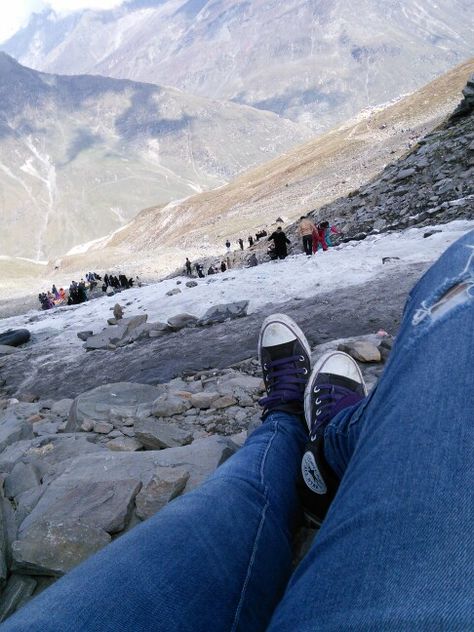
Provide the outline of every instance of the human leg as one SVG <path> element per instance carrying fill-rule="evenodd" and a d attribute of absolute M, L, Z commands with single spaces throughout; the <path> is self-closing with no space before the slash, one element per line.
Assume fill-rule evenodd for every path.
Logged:
<path fill-rule="evenodd" d="M 471 530 L 474 513 L 472 482 L 474 475 L 474 371 L 474 231 L 453 245 L 425 275 L 410 294 L 400 332 L 389 362 L 377 388 L 358 408 L 340 414 L 326 427 L 324 455 L 334 471 L 342 475 L 340 487 L 311 549 L 295 573 L 269 627 L 270 631 L 350 630 L 469 630 L 474 628 L 474 600 L 473 577 L 474 541 Z"/>
<path fill-rule="evenodd" d="M 265 320 L 259 343 L 267 394 L 262 403 L 265 407 L 264 422 L 249 438 L 242 449 L 222 465 L 202 486 L 172 502 L 149 520 L 117 540 L 60 580 L 6 622 L 2 628 L 6 632 L 30 630 L 34 632 L 87 632 L 195 631 L 209 632 L 227 630 L 251 632 L 264 629 L 284 589 L 291 570 L 291 535 L 301 512 L 296 486 L 306 434 L 301 415 L 303 394 L 309 365 L 309 347 L 290 319 L 280 317 Z"/>
<path fill-rule="evenodd" d="M 307 255 L 311 255 L 312 253 L 312 246 L 313 240 L 311 235 L 304 235 L 303 238 L 303 249 L 305 254 Z"/>

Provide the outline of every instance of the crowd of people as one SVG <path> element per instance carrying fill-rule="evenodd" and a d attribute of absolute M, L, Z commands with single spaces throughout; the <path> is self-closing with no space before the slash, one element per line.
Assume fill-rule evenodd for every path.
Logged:
<path fill-rule="evenodd" d="M 221 272 L 225 272 L 230 265 L 229 260 L 225 261 L 224 260 L 215 266 L 211 263 L 207 271 L 207 275 L 211 275 L 216 274 L 220 271 Z M 206 276 L 204 271 L 204 267 L 201 263 L 197 262 L 194 265 L 195 272 L 199 278 L 203 278 Z M 185 265 L 185 274 L 188 276 L 193 276 L 193 265 L 187 256 L 186 258 Z"/>
<path fill-rule="evenodd" d="M 299 217 L 298 233 L 302 239 L 303 252 L 308 256 L 316 254 L 318 250 L 326 251 L 335 244 L 333 240 L 335 235 L 341 235 L 341 232 L 327 221 L 322 221 L 316 224 L 310 214 Z M 291 242 L 282 228 L 280 225 L 270 236 L 265 229 L 256 232 L 255 237 L 250 235 L 247 240 L 250 248 L 267 236 L 269 242 L 274 242 L 267 248 L 267 254 L 271 260 L 284 259 L 288 256 L 288 246 Z M 186 256 L 185 267 L 186 276 L 193 276 L 193 267 L 197 277 L 202 278 L 206 276 L 203 265 L 198 262 L 193 264 Z M 217 274 L 219 271 L 224 272 L 231 265 L 228 255 L 226 260 L 216 265 L 211 264 L 207 271 L 207 275 Z M 259 264 L 254 251 L 247 262 L 249 268 Z M 236 242 L 242 252 L 244 248 L 244 239 L 240 237 Z M 231 251 L 231 242 L 228 238 L 225 243 L 227 256 Z"/>
<path fill-rule="evenodd" d="M 102 291 L 107 293 L 119 291 L 133 287 L 135 285 L 141 286 L 141 282 L 138 276 L 134 279 L 123 274 L 114 275 L 106 273 L 103 278 L 95 272 L 88 272 L 78 283 L 74 279 L 67 290 L 61 287 L 58 290 L 54 283 L 51 289 L 46 292 L 41 292 L 38 296 L 39 301 L 43 310 L 47 310 L 57 306 L 66 305 L 74 305 L 82 303 L 88 300 L 90 296 L 90 292 L 102 281 Z"/>

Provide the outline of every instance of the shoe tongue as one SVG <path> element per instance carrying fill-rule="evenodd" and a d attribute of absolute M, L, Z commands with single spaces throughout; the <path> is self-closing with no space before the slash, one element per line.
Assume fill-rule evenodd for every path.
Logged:
<path fill-rule="evenodd" d="M 344 376 L 339 375 L 330 373 L 330 374 L 321 373 L 318 375 L 317 382 L 320 384 L 330 384 L 334 386 L 340 386 L 351 390 L 357 392 L 355 393 L 364 394 L 362 384 Z"/>
<path fill-rule="evenodd" d="M 289 342 L 265 348 L 271 353 L 271 360 L 277 360 L 294 355 L 294 340 Z"/>

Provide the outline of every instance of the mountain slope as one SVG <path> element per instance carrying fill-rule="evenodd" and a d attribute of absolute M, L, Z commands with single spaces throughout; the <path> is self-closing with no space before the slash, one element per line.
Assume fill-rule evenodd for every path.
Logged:
<path fill-rule="evenodd" d="M 124 229 L 99 244 L 81 257 L 70 257 L 63 260 L 63 265 L 79 270 L 86 260 L 100 267 L 124 260 L 140 266 L 142 270 L 169 271 L 181 261 L 184 248 L 190 256 L 200 257 L 223 252 L 224 239 L 248 235 L 263 227 L 271 227 L 279 216 L 291 221 L 312 209 L 334 203 L 320 212 L 327 218 L 347 224 L 349 232 L 372 227 L 376 219 L 386 215 L 385 225 L 393 222 L 400 206 L 400 217 L 417 213 L 419 208 L 396 202 L 403 190 L 392 193 L 394 187 L 388 186 L 387 178 L 396 178 L 404 160 L 410 160 L 410 148 L 417 150 L 417 142 L 445 119 L 459 102 L 468 77 L 474 70 L 474 59 L 429 84 L 412 95 L 386 108 L 372 112 L 242 175 L 226 186 L 214 191 L 193 196 L 180 204 L 152 207 L 143 211 Z M 463 166 L 446 160 L 439 167 L 439 173 L 454 168 L 464 170 Z M 443 141 L 439 141 L 439 151 L 434 158 L 436 166 L 443 162 Z M 373 179 L 369 187 L 369 198 L 362 188 L 359 198 L 352 193 Z M 376 201 L 378 184 L 389 202 Z M 427 178 L 437 177 L 430 169 L 425 169 Z M 446 133 L 456 138 L 457 127 Z M 465 156 L 469 143 L 463 139 Z M 418 177 L 423 178 L 423 169 L 418 169 Z M 465 186 L 472 187 L 472 179 Z M 424 188 L 431 184 L 425 181 Z"/>
<path fill-rule="evenodd" d="M 3 49 L 24 63 L 38 69 L 64 73 L 93 73 L 169 85 L 204 96 L 241 102 L 310 124 L 320 131 L 351 117 L 362 108 L 379 104 L 415 89 L 470 56 L 473 50 L 472 7 L 466 0 L 365 0 L 323 2 L 319 0 L 251 0 L 136 0 L 111 11 L 81 11 L 62 17 L 49 12 L 34 16 L 29 25 L 3 45 Z"/>
<path fill-rule="evenodd" d="M 144 205 L 159 202 L 164 203 L 224 184 L 238 173 L 275 155 L 309 137 L 309 130 L 272 114 L 230 103 L 212 101 L 154 85 L 93 76 L 69 77 L 43 74 L 22 66 L 4 53 L 0 53 L 0 202 L 2 216 L 0 248 L 3 254 L 41 259 L 63 253 L 78 243 L 95 239 L 123 225 Z"/>

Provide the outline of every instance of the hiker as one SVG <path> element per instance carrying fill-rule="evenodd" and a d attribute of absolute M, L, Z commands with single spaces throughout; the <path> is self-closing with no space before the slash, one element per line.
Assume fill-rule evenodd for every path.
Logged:
<path fill-rule="evenodd" d="M 275 257 L 282 260 L 286 258 L 288 254 L 287 251 L 287 244 L 291 243 L 284 232 L 280 225 L 274 233 L 268 238 L 268 241 L 274 241 Z"/>
<path fill-rule="evenodd" d="M 192 274 L 191 263 L 188 257 L 186 257 L 185 267 L 186 271 L 186 275 L 191 276 Z"/>
<path fill-rule="evenodd" d="M 327 352 L 311 367 L 311 350 L 302 330 L 287 316 L 275 313 L 263 322 L 257 347 L 267 395 L 261 399 L 263 422 L 250 435 L 243 446 L 198 487 L 172 501 L 145 522 L 124 534 L 46 589 L 2 624 L 2 632 L 79 632 L 85 630 L 193 630 L 197 632 L 243 631 L 296 632 L 351 630 L 417 631 L 474 629 L 472 582 L 474 496 L 471 492 L 474 469 L 474 374 L 472 370 L 474 299 L 474 234 L 472 230 L 449 248 L 412 289 L 388 364 L 370 397 L 356 361 L 339 350 Z M 303 559 L 295 569 L 292 561 L 293 538 L 302 518 L 298 486 L 308 485 L 305 509 L 321 527 Z M 229 365 L 234 361 L 231 350 L 227 350 Z M 449 340 L 440 353 L 440 340 Z"/>
<path fill-rule="evenodd" d="M 52 285 L 52 289 L 51 291 L 55 298 L 55 299 L 59 299 L 59 293 L 55 285 L 55 284 Z"/>
<path fill-rule="evenodd" d="M 325 241 L 328 247 L 332 247 L 335 245 L 332 240 L 333 236 L 336 235 L 342 235 L 341 231 L 338 230 L 336 226 L 330 226 L 328 222 L 326 222 L 327 225 L 324 234 Z"/>
<path fill-rule="evenodd" d="M 254 267 L 258 265 L 258 261 L 255 253 L 252 253 L 249 258 L 248 261 L 248 267 Z"/>
<path fill-rule="evenodd" d="M 197 263 L 195 265 L 195 269 L 197 273 L 199 278 L 204 278 L 203 267 L 201 264 Z"/>
<path fill-rule="evenodd" d="M 207 273 L 208 275 L 212 275 L 216 273 L 216 272 L 214 268 L 211 263 L 208 269 Z"/>
<path fill-rule="evenodd" d="M 308 256 L 312 255 L 313 251 L 313 231 L 317 230 L 313 222 L 308 215 L 304 216 L 304 215 L 300 217 L 300 221 L 298 229 L 299 234 L 302 238 L 303 248 L 304 253 Z"/>
<path fill-rule="evenodd" d="M 250 236 L 248 236 L 248 239 L 249 247 L 252 247 L 254 242 L 253 238 L 250 234 Z"/>
<path fill-rule="evenodd" d="M 227 252 L 230 252 L 231 244 L 229 240 L 227 238 L 226 244 L 225 242 Z"/>
<path fill-rule="evenodd" d="M 239 238 L 238 241 L 239 245 L 241 250 L 244 250 L 244 243 L 242 238 Z"/>
<path fill-rule="evenodd" d="M 224 261 L 222 261 L 220 265 L 220 268 L 221 272 L 225 272 L 227 269 L 227 267 Z"/>

